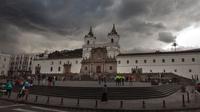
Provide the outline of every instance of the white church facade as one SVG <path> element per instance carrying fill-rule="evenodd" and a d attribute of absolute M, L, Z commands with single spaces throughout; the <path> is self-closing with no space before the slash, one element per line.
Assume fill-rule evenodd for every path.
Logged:
<path fill-rule="evenodd" d="M 121 73 L 131 73 L 134 68 L 141 68 L 143 73 L 171 73 L 188 78 L 197 77 L 200 73 L 200 50 L 175 51 L 165 52 L 138 53 L 120 53 L 120 48 L 119 43 L 120 37 L 116 30 L 114 24 L 110 33 L 108 33 L 107 40 L 104 44 L 100 44 L 96 42 L 96 38 L 91 27 L 88 34 L 84 38 L 84 43 L 83 48 L 70 51 L 56 51 L 52 53 L 47 53 L 37 57 L 33 62 L 32 69 L 32 74 L 36 74 L 36 68 L 40 66 L 40 74 L 52 75 L 55 74 L 65 74 L 72 73 L 76 74 L 85 73 L 89 75 L 93 75 L 95 73 L 114 73 L 112 74 Z M 101 52 L 105 52 L 102 56 Z M 97 52 L 94 52 L 96 48 Z"/>

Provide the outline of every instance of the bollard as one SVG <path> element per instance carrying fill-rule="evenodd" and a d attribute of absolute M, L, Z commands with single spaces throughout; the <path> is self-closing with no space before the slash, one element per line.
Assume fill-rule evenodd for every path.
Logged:
<path fill-rule="evenodd" d="M 143 101 L 142 104 L 142 108 L 146 108 L 145 103 L 145 101 Z"/>
<path fill-rule="evenodd" d="M 197 94 L 195 90 L 195 97 L 194 95 L 195 99 L 194 98 L 195 102 L 196 104 L 197 102 Z"/>
<path fill-rule="evenodd" d="M 78 96 L 77 102 L 77 106 L 81 105 L 80 104 L 80 98 Z"/>
<path fill-rule="evenodd" d="M 19 98 L 18 94 L 16 97 L 16 100 L 20 99 Z"/>
<path fill-rule="evenodd" d="M 123 108 L 123 101 L 120 101 L 120 108 Z"/>
<path fill-rule="evenodd" d="M 36 103 L 38 99 L 38 95 L 37 97 L 36 95 L 34 103 L 35 102 Z"/>
<path fill-rule="evenodd" d="M 185 98 L 183 94 L 182 97 L 182 106 L 185 107 L 186 106 L 185 103 Z"/>
<path fill-rule="evenodd" d="M 98 106 L 98 100 L 96 100 L 95 104 L 95 108 L 99 107 Z"/>
<path fill-rule="evenodd" d="M 63 105 L 63 96 L 61 99 L 60 105 Z"/>
<path fill-rule="evenodd" d="M 27 102 L 28 98 L 28 95 L 26 95 L 25 99 Z"/>
<path fill-rule="evenodd" d="M 49 104 L 50 98 L 49 96 L 48 96 L 46 104 Z"/>
<path fill-rule="evenodd" d="M 189 92 L 187 92 L 187 103 L 190 103 Z"/>
<path fill-rule="evenodd" d="M 163 102 L 163 108 L 166 108 L 166 103 L 164 99 Z"/>

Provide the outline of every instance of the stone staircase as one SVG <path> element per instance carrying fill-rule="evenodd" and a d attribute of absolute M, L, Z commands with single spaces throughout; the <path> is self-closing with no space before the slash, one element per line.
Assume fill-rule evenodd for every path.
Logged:
<path fill-rule="evenodd" d="M 159 98 L 168 96 L 176 92 L 180 89 L 181 86 L 176 84 L 169 84 L 165 85 L 149 87 L 108 87 L 108 98 L 112 100 L 125 100 L 142 99 Z M 30 93 L 32 94 L 50 96 L 54 96 L 67 98 L 71 98 L 90 99 L 100 99 L 102 94 L 102 91 L 103 89 L 99 87 L 66 87 L 56 86 L 52 87 L 44 86 L 35 86 L 30 89 Z"/>

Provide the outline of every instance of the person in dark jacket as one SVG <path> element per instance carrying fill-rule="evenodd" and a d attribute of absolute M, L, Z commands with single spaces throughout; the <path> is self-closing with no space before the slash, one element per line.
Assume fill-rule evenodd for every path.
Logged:
<path fill-rule="evenodd" d="M 104 102 L 108 101 L 108 96 L 107 92 L 108 92 L 106 83 L 103 88 L 103 91 L 101 101 Z"/>

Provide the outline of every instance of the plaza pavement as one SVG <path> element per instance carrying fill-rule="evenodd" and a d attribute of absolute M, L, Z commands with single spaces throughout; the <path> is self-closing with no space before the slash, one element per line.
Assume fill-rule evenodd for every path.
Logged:
<path fill-rule="evenodd" d="M 17 99 L 17 93 L 13 93 L 11 97 L 12 98 L 6 98 L 8 97 L 4 96 L 0 99 L 5 100 L 19 102 L 29 104 L 46 106 L 51 107 L 58 107 L 72 109 L 85 110 L 98 111 L 96 110 L 103 111 L 117 111 L 121 110 L 128 111 L 155 111 L 162 111 L 160 112 L 171 110 L 177 111 L 180 110 L 180 111 L 187 110 L 192 110 L 192 112 L 199 109 L 200 111 L 200 94 L 196 92 L 193 91 L 194 88 L 188 85 L 187 90 L 189 93 L 189 103 L 187 99 L 187 94 L 180 91 L 178 91 L 175 93 L 167 97 L 161 98 L 152 99 L 148 99 L 142 100 L 144 99 L 136 100 L 110 100 L 107 102 L 101 102 L 100 100 L 90 99 L 75 99 L 55 97 L 51 97 L 38 95 L 34 95 L 30 94 L 28 98 L 21 99 Z M 77 83 L 79 82 L 77 82 L 69 83 L 76 87 L 76 85 L 74 84 L 87 86 L 83 84 L 87 82 L 82 82 L 78 84 Z M 185 106 L 183 106 L 182 99 L 182 95 L 184 95 L 185 102 Z M 95 87 L 96 86 L 98 85 L 98 82 L 90 82 L 86 83 L 89 84 L 96 83 Z M 165 100 L 165 107 L 163 107 L 163 100 Z M 62 85 L 68 86 L 69 82 L 66 83 Z M 114 83 L 112 83 L 108 86 L 114 86 Z M 130 85 L 127 84 L 125 87 Z M 95 86 L 93 85 L 87 85 L 90 86 Z M 137 85 L 136 82 L 135 85 Z M 36 99 L 37 96 L 37 101 Z"/>
<path fill-rule="evenodd" d="M 55 84 L 57 86 L 62 86 L 77 87 L 102 87 L 105 83 L 98 84 L 100 83 L 97 81 L 56 81 Z M 133 84 L 128 83 L 130 82 L 126 82 L 125 81 L 124 86 L 119 86 L 122 87 L 149 87 L 152 85 L 148 82 L 141 82 L 143 83 L 139 82 L 133 82 Z M 114 81 L 110 82 L 106 82 L 106 85 L 109 87 L 118 87 Z M 44 86 L 48 85 L 48 83 L 45 79 L 45 81 L 40 81 L 40 85 L 46 85 Z M 34 85 L 38 85 L 38 81 L 34 81 Z"/>

